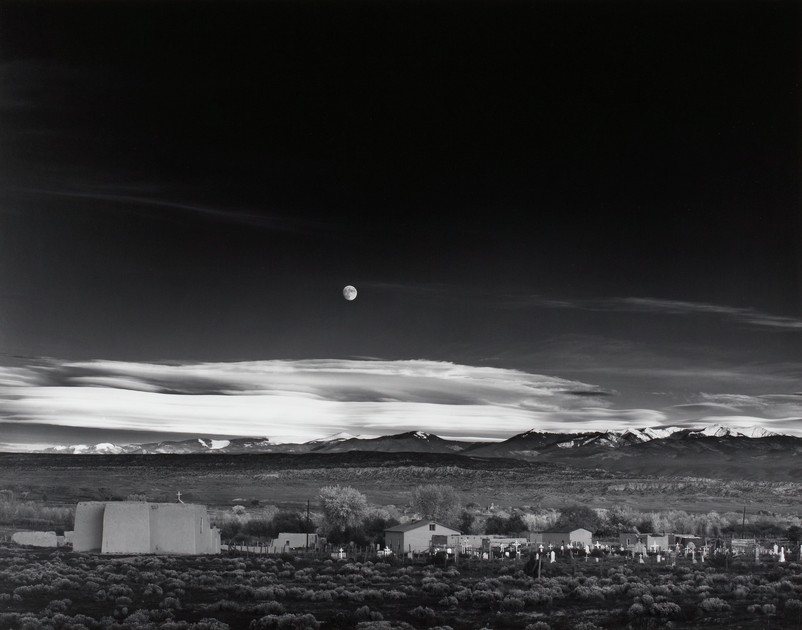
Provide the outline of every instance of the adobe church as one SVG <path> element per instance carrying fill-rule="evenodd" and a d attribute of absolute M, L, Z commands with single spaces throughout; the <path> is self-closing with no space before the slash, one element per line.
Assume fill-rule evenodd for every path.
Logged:
<path fill-rule="evenodd" d="M 220 531 L 211 526 L 206 507 L 202 505 L 179 503 L 153 503 L 137 501 L 79 502 L 76 509 L 73 545 L 74 551 L 135 554 L 214 554 L 220 552 Z"/>

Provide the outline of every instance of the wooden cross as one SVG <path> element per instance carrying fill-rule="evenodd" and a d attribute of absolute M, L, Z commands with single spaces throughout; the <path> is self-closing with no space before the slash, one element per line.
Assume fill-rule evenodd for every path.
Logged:
<path fill-rule="evenodd" d="M 179 503 L 184 503 L 181 500 L 181 494 L 180 489 L 177 493 L 177 498 Z"/>

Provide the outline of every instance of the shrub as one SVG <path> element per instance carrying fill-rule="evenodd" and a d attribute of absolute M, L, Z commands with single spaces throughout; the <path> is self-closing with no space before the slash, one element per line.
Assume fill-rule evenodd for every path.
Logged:
<path fill-rule="evenodd" d="M 225 599 L 223 599 L 206 605 L 204 610 L 215 611 L 242 612 L 244 606 L 240 603 Z"/>
<path fill-rule="evenodd" d="M 524 610 L 525 606 L 525 602 L 521 599 L 513 597 L 506 597 L 501 603 L 501 610 L 508 612 L 520 612 Z"/>
<path fill-rule="evenodd" d="M 359 608 L 354 612 L 355 619 L 359 622 L 362 621 L 382 621 L 383 617 L 381 613 L 377 611 L 371 611 L 368 606 L 363 606 Z"/>
<path fill-rule="evenodd" d="M 652 609 L 653 614 L 660 617 L 679 617 L 682 613 L 681 607 L 677 604 L 672 602 L 660 602 L 655 604 Z"/>
<path fill-rule="evenodd" d="M 432 609 L 428 607 L 419 606 L 409 611 L 411 616 L 418 621 L 426 623 L 434 623 L 437 618 L 436 613 Z"/>
<path fill-rule="evenodd" d="M 749 594 L 749 589 L 743 586 L 738 586 L 734 589 L 733 593 L 736 599 L 745 599 Z"/>
<path fill-rule="evenodd" d="M 699 605 L 700 609 L 706 612 L 718 612 L 730 610 L 730 607 L 723 599 L 712 597 L 702 600 Z"/>
<path fill-rule="evenodd" d="M 203 618 L 197 623 L 192 625 L 192 630 L 231 630 L 229 625 L 214 618 Z"/>
<path fill-rule="evenodd" d="M 286 630 L 316 630 L 320 628 L 320 624 L 312 614 L 284 614 L 279 616 L 275 615 L 267 615 L 257 620 L 253 620 L 249 626 L 250 630 L 268 630 L 273 629 Z"/>
<path fill-rule="evenodd" d="M 180 609 L 181 607 L 180 601 L 174 597 L 167 597 L 160 603 L 160 607 L 166 609 Z"/>
<path fill-rule="evenodd" d="M 644 606 L 640 603 L 635 602 L 629 608 L 627 612 L 628 616 L 632 618 L 636 618 L 644 616 L 646 614 L 646 610 Z"/>
<path fill-rule="evenodd" d="M 67 611 L 67 610 L 72 604 L 71 600 L 67 599 L 60 600 L 53 600 L 48 603 L 47 608 L 54 612 L 58 612 L 62 613 Z"/>
<path fill-rule="evenodd" d="M 134 594 L 131 588 L 127 586 L 119 584 L 113 584 L 108 587 L 108 595 L 114 597 L 125 596 L 130 597 Z"/>
<path fill-rule="evenodd" d="M 441 606 L 451 608 L 457 607 L 459 604 L 459 600 L 454 596 L 447 596 L 438 601 L 438 604 Z"/>
<path fill-rule="evenodd" d="M 789 599 L 785 601 L 785 610 L 789 612 L 802 613 L 802 602 L 798 599 Z"/>
<path fill-rule="evenodd" d="M 421 586 L 422 590 L 436 596 L 446 596 L 450 593 L 451 589 L 448 583 L 439 581 L 437 578 L 429 577 L 425 577 L 422 581 Z"/>
<path fill-rule="evenodd" d="M 270 601 L 265 603 L 259 604 L 254 607 L 254 612 L 263 615 L 283 615 L 286 611 L 284 605 L 277 601 Z"/>
<path fill-rule="evenodd" d="M 585 601 L 594 599 L 599 600 L 604 600 L 604 592 L 598 587 L 592 587 L 580 586 L 575 589 L 573 594 L 577 599 Z"/>

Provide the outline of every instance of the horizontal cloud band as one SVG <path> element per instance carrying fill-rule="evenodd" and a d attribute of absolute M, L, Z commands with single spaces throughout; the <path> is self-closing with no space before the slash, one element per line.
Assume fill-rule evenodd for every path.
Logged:
<path fill-rule="evenodd" d="M 613 393 L 583 382 L 507 369 L 428 361 L 331 360 L 200 363 L 173 365 L 100 361 L 63 363 L 49 362 L 34 366 L 0 368 L 0 414 L 3 423 L 93 428 L 159 433 L 266 437 L 276 442 L 303 442 L 343 431 L 369 437 L 419 429 L 456 439 L 502 439 L 529 429 L 562 432 L 653 426 L 679 419 L 683 410 L 615 409 Z M 727 406 L 707 395 L 698 403 L 708 411 L 716 402 L 723 413 L 732 414 L 736 397 L 727 398 Z"/>

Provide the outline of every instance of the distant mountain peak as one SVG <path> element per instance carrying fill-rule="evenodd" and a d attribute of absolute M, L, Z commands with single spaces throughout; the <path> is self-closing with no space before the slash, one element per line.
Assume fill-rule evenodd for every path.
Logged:
<path fill-rule="evenodd" d="M 352 434 L 344 431 L 342 431 L 327 436 L 322 438 L 317 439 L 307 442 L 307 444 L 312 444 L 331 443 L 344 441 L 352 439 L 360 439 L 360 436 L 356 434 Z"/>
<path fill-rule="evenodd" d="M 691 434 L 709 437 L 741 437 L 756 438 L 777 436 L 780 435 L 762 427 L 756 425 L 749 427 L 743 427 L 741 428 L 719 423 L 716 423 L 700 429 L 691 430 Z"/>
<path fill-rule="evenodd" d="M 741 429 L 742 434 L 747 435 L 745 436 L 755 438 L 764 437 L 770 437 L 779 436 L 780 434 L 769 430 L 760 426 L 756 425 L 751 427 Z"/>
<path fill-rule="evenodd" d="M 198 442 L 203 446 L 211 450 L 217 450 L 228 447 L 232 442 L 229 440 L 219 440 L 198 438 Z"/>
<path fill-rule="evenodd" d="M 225 454 L 248 453 L 288 453 L 366 451 L 391 452 L 460 452 L 467 455 L 485 456 L 540 457 L 553 451 L 595 453 L 603 457 L 634 447 L 646 446 L 650 443 L 660 444 L 669 438 L 676 444 L 700 438 L 737 438 L 745 443 L 754 438 L 784 438 L 799 439 L 777 433 L 760 426 L 738 427 L 721 423 L 715 423 L 704 426 L 673 426 L 611 429 L 604 431 L 553 432 L 531 429 L 502 441 L 484 442 L 469 442 L 444 438 L 426 431 L 413 431 L 377 437 L 367 437 L 341 432 L 302 444 L 274 442 L 265 437 L 248 437 L 225 439 L 198 437 L 181 440 L 139 444 L 115 444 L 108 442 L 89 444 L 56 445 L 43 450 L 49 453 L 78 454 L 189 454 L 210 453 Z"/>

